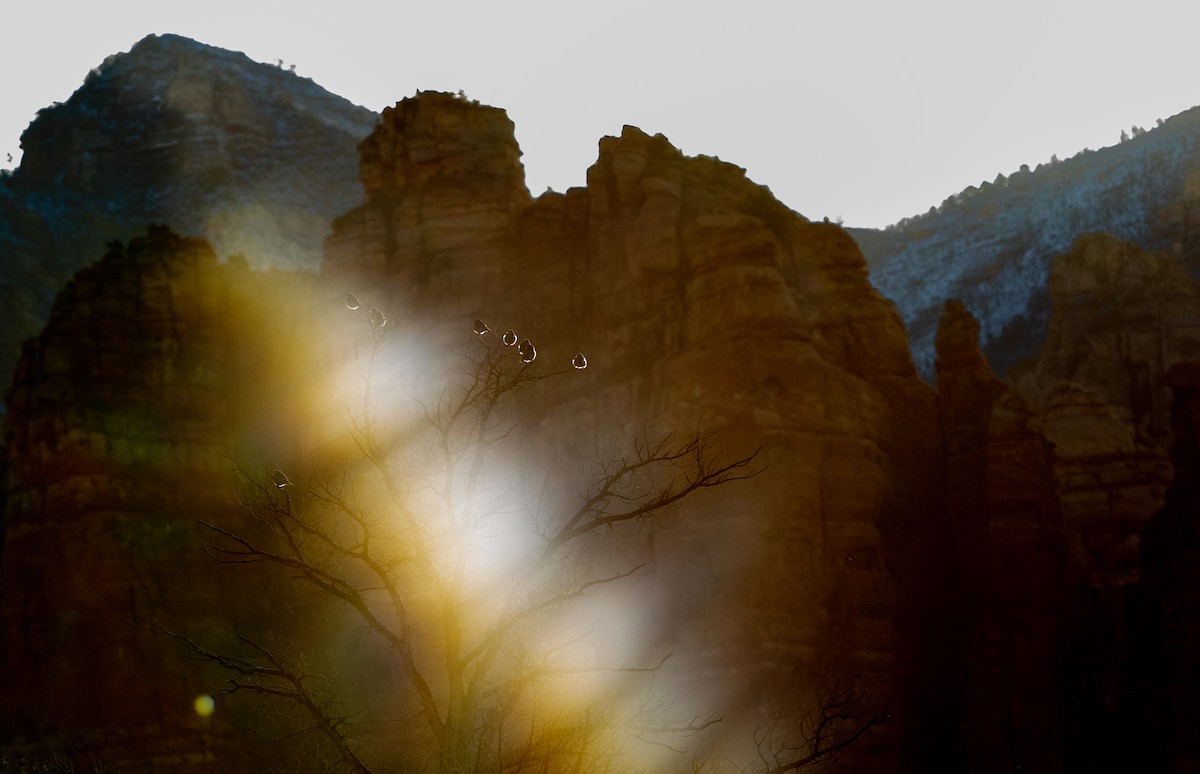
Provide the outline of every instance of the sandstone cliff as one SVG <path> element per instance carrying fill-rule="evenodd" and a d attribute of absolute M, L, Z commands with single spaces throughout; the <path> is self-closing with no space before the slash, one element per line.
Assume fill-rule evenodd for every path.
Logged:
<path fill-rule="evenodd" d="M 1057 448 L 1056 466 L 1063 491 L 1064 515 L 1077 565 L 1096 588 L 1125 585 L 1136 580 L 1136 536 L 1160 505 L 1172 472 L 1166 458 L 1170 439 L 1172 393 L 1163 376 L 1175 363 L 1200 357 L 1200 327 L 1194 312 L 1200 305 L 1200 283 L 1189 276 L 1178 250 L 1150 252 L 1100 233 L 1079 238 L 1069 251 L 1054 259 L 1048 286 L 1052 305 L 1045 340 L 1037 353 L 1014 368 L 1013 383 L 1039 407 L 1048 436 Z"/>
<path fill-rule="evenodd" d="M 329 220 L 358 200 L 356 143 L 370 132 L 376 116 L 280 68 L 253 62 L 244 55 L 206 46 L 176 35 L 149 36 L 126 53 L 114 55 L 94 70 L 68 101 L 41 110 L 22 137 L 23 160 L 11 177 L 0 179 L 0 258 L 5 268 L 0 284 L 0 383 L 8 385 L 21 341 L 35 334 L 45 321 L 55 294 L 74 272 L 93 261 L 110 239 L 126 239 L 141 232 L 147 223 L 164 223 L 182 233 L 207 236 L 221 257 L 241 252 L 254 267 L 316 268 Z"/>
<path fill-rule="evenodd" d="M 783 206 L 731 164 L 684 156 L 664 139 L 627 126 L 621 136 L 603 139 L 586 187 L 527 201 L 511 125 L 501 111 L 426 92 L 385 112 L 381 126 L 363 146 L 366 202 L 336 221 L 328 245 L 326 276 L 351 288 L 370 284 L 408 315 L 408 324 L 465 330 L 474 316 L 531 336 L 545 352 L 585 351 L 591 364 L 578 388 L 559 396 L 540 421 L 547 436 L 560 440 L 565 460 L 581 459 L 595 436 L 621 439 L 656 415 L 666 431 L 713 430 L 720 445 L 737 451 L 762 446 L 765 473 L 656 541 L 654 607 L 664 640 L 686 660 L 682 681 L 710 701 L 738 708 L 742 718 L 812 689 L 820 675 L 839 669 L 885 691 L 920 653 L 911 619 L 929 612 L 909 609 L 930 563 L 915 556 L 940 539 L 940 442 L 933 394 L 917 378 L 895 310 L 868 284 L 864 260 L 847 234 L 836 226 L 810 223 Z M 866 761 L 895 766 L 895 755 L 884 750 L 896 729 L 880 736 Z"/>

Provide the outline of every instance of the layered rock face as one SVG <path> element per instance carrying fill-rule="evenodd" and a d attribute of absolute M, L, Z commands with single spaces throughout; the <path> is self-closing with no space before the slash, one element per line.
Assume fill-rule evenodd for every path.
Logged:
<path fill-rule="evenodd" d="M 1109 593 L 1137 579 L 1136 536 L 1160 504 L 1172 474 L 1168 459 L 1172 396 L 1163 376 L 1175 363 L 1200 357 L 1200 323 L 1194 311 L 1200 307 L 1200 284 L 1188 275 L 1178 251 L 1150 252 L 1107 235 L 1097 234 L 1077 239 L 1071 250 L 1055 259 L 1048 287 L 1052 301 L 1047 338 L 1037 354 L 1014 369 L 1013 384 L 1039 408 L 1048 436 L 1056 446 L 1056 466 L 1062 489 L 1064 513 L 1075 561 L 1090 584 Z"/>
<path fill-rule="evenodd" d="M 227 770 L 248 765 L 244 743 L 235 741 L 227 718 L 204 719 L 193 712 L 192 701 L 214 681 L 200 665 L 181 658 L 177 642 L 157 629 L 165 627 L 201 638 L 226 633 L 230 618 L 264 618 L 278 602 L 248 596 L 203 553 L 210 539 L 196 521 L 228 524 L 232 491 L 231 460 L 282 456 L 287 442 L 271 429 L 296 425 L 286 354 L 299 345 L 271 307 L 295 299 L 306 283 L 220 264 L 207 244 L 159 228 L 125 246 L 113 243 L 102 261 L 78 274 L 60 295 L 44 333 L 26 345 L 11 392 L 4 440 L 5 498 L 3 551 L 0 563 L 0 680 L 6 688 L 0 720 L 7 751 L 20 750 L 23 739 L 38 748 L 55 747 L 82 766 L 93 760 L 121 770 Z"/>
<path fill-rule="evenodd" d="M 40 111 L 22 137 L 23 161 L 12 177 L 0 179 L 0 259 L 6 267 L 0 285 L 0 381 L 8 384 L 21 341 L 35 334 L 46 320 L 54 295 L 75 271 L 95 260 L 110 239 L 126 239 L 141 232 L 147 223 L 164 223 L 182 233 L 207 236 L 220 256 L 242 253 L 254 267 L 316 268 L 329 220 L 359 200 L 356 144 L 370 132 L 377 116 L 279 68 L 253 62 L 244 55 L 206 46 L 176 35 L 149 36 L 126 53 L 113 56 L 93 71 L 69 100 Z"/>
<path fill-rule="evenodd" d="M 711 502 L 655 541 L 655 581 L 647 618 L 659 622 L 653 636 L 677 653 L 687 691 L 750 717 L 811 690 L 819 678 L 839 671 L 880 688 L 893 684 L 911 649 L 898 589 L 919 576 L 915 555 L 940 535 L 940 441 L 933 395 L 917 378 L 895 310 L 869 286 L 864 260 L 847 234 L 833 225 L 812 224 L 782 206 L 735 167 L 712 159 L 685 157 L 664 139 L 627 127 L 620 137 L 604 138 L 586 187 L 527 201 L 510 125 L 502 112 L 427 92 L 386 112 L 380 130 L 362 146 L 367 202 L 336 221 L 328 246 L 326 275 L 354 288 L 372 279 L 381 303 L 403 308 L 408 324 L 466 331 L 473 316 L 529 336 L 547 358 L 587 352 L 587 374 L 552 399 L 540 418 L 542 433 L 559 444 L 565 471 L 581 469 L 597 438 L 625 444 L 655 416 L 661 431 L 714 433 L 718 446 L 738 453 L 761 446 L 765 472 Z M 885 730 L 866 759 L 886 767 L 890 734 Z"/>

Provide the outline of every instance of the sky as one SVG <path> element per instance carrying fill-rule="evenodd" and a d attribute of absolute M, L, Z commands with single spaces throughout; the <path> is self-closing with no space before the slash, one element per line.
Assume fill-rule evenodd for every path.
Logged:
<path fill-rule="evenodd" d="M 1039 163 L 1114 144 L 1134 124 L 1145 128 L 1200 103 L 1194 52 L 1200 3 L 1179 0 L 992 2 L 925 0 L 674 2 L 615 0 L 599 4 L 558 0 L 277 2 L 273 0 L 122 0 L 57 2 L 46 0 L 0 6 L 4 40 L 0 48 L 0 169 L 20 163 L 19 136 L 40 108 L 68 99 L 92 68 L 151 33 L 175 33 L 273 64 L 278 60 L 338 95 L 377 111 L 421 90 L 463 91 L 471 98 L 506 109 L 516 126 L 529 188 L 534 194 L 583 184 L 602 136 L 618 134 L 625 123 L 663 135 L 689 155 L 707 154 L 738 165 L 791 208 L 810 218 L 842 218 L 847 225 L 880 227 L 925 211 L 964 188 Z"/>

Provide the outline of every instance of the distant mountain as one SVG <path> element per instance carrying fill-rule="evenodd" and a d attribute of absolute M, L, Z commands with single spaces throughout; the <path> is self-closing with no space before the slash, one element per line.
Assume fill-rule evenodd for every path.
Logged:
<path fill-rule="evenodd" d="M 1050 307 L 1047 284 L 1052 257 L 1067 251 L 1078 236 L 1099 230 L 1149 249 L 1176 248 L 1193 274 L 1200 265 L 1200 108 L 1193 108 L 1112 147 L 1045 164 L 962 191 L 925 214 L 905 220 L 886 230 L 851 229 L 870 265 L 873 285 L 895 302 L 909 329 L 915 361 L 926 378 L 933 374 L 933 336 L 945 299 L 960 298 L 981 322 L 982 347 L 992 367 L 1002 375 L 1019 360 L 1034 353 L 1045 336 Z"/>
<path fill-rule="evenodd" d="M 74 272 L 95 260 L 108 241 L 142 233 L 147 223 L 163 223 L 182 233 L 207 237 L 220 257 L 242 253 L 253 267 L 317 268 L 330 219 L 360 201 L 356 144 L 370 133 L 377 115 L 328 92 L 310 80 L 232 52 L 173 35 L 151 36 L 137 43 L 129 52 L 108 57 L 67 101 L 41 110 L 22 136 L 23 160 L 18 170 L 0 179 L 0 290 L 0 380 L 7 386 L 21 341 L 35 334 L 46 320 L 53 297 Z"/>

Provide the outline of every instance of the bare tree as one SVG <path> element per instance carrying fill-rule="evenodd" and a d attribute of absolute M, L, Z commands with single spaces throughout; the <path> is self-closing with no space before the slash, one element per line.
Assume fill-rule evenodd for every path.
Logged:
<path fill-rule="evenodd" d="M 499 337 L 477 320 L 465 382 L 447 387 L 434 407 L 422 409 L 421 432 L 391 428 L 372 404 L 378 360 L 394 326 L 378 308 L 365 309 L 350 295 L 347 306 L 366 315 L 372 340 L 364 369 L 366 389 L 349 431 L 360 465 L 313 460 L 306 466 L 260 478 L 241 468 L 245 527 L 202 522 L 214 535 L 208 552 L 222 564 L 270 568 L 352 612 L 395 664 L 399 686 L 379 685 L 378 691 L 404 694 L 413 722 L 387 726 L 425 756 L 411 766 L 429 771 L 603 771 L 615 761 L 615 736 L 622 729 L 650 742 L 698 732 L 720 719 L 713 716 L 658 719 L 652 724 L 621 716 L 612 696 L 591 697 L 587 702 L 547 702 L 547 686 L 597 671 L 625 680 L 656 669 L 659 664 L 583 663 L 569 655 L 572 639 L 538 637 L 538 625 L 637 573 L 643 565 L 618 550 L 631 529 L 649 526 L 696 493 L 756 475 L 756 452 L 728 460 L 718 455 L 707 436 L 638 438 L 628 453 L 598 462 L 576 505 L 526 508 L 501 458 L 525 442 L 519 398 L 534 388 L 587 366 L 582 353 L 565 359 L 562 370 L 544 370 L 533 343 L 507 332 Z M 347 768 L 369 772 L 371 751 L 381 749 L 377 730 L 369 744 L 358 735 L 355 708 L 315 688 L 313 674 L 284 656 L 285 649 L 238 632 L 234 655 L 176 633 L 192 656 L 216 663 L 229 676 L 222 692 L 254 694 L 288 704 L 307 718 L 298 731 L 323 737 Z M 522 524 L 524 536 L 502 551 L 489 551 L 503 524 Z"/>
<path fill-rule="evenodd" d="M 883 722 L 886 716 L 881 708 L 870 701 L 866 690 L 854 682 L 844 678 L 840 678 L 831 684 L 818 689 L 815 706 L 797 723 L 779 718 L 759 729 L 754 736 L 760 764 L 752 769 L 759 774 L 782 774 L 823 763 L 857 742 L 873 727 Z"/>

